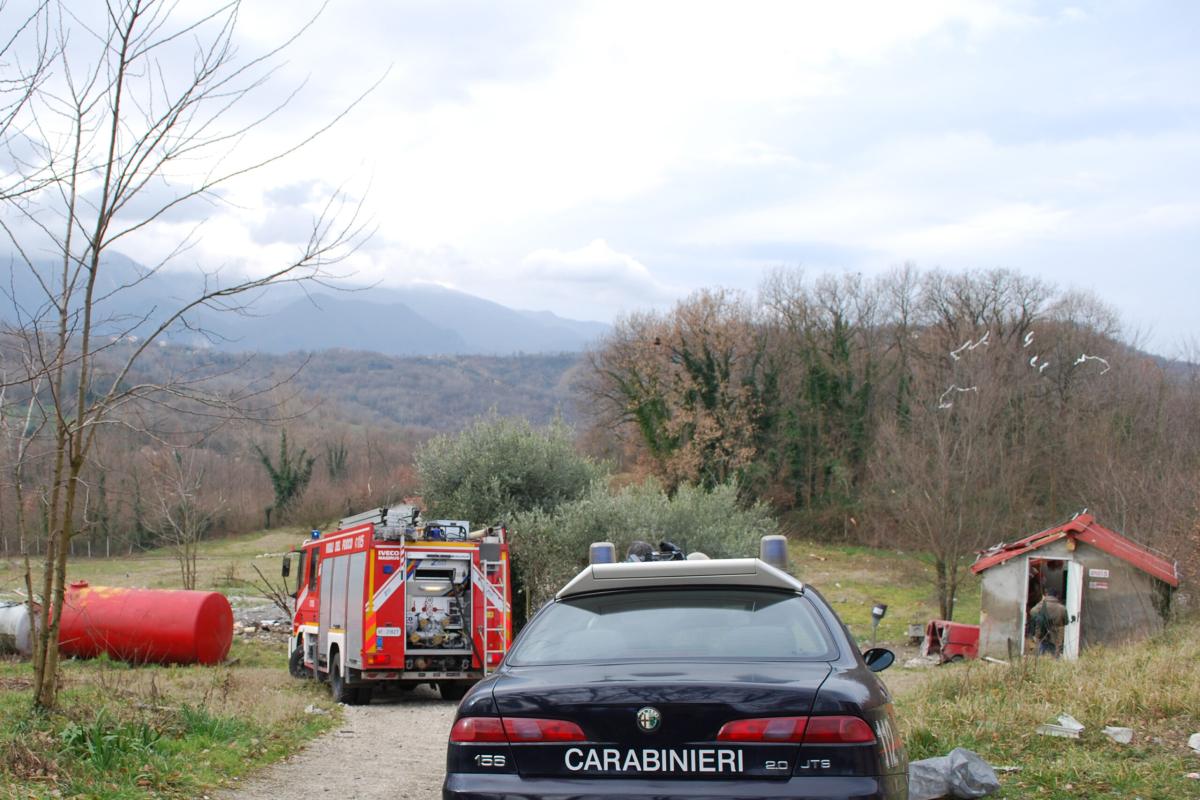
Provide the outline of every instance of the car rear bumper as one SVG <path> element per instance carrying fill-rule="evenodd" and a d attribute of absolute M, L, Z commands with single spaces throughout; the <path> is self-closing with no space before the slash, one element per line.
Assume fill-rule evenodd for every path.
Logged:
<path fill-rule="evenodd" d="M 903 774 L 880 777 L 800 777 L 784 781 L 770 780 L 674 780 L 523 778 L 517 775 L 449 773 L 443 785 L 443 800 L 602 800 L 607 797 L 628 800 L 687 800 L 691 798 L 733 798 L 751 800 L 778 798 L 793 800 L 907 800 L 907 777 Z"/>

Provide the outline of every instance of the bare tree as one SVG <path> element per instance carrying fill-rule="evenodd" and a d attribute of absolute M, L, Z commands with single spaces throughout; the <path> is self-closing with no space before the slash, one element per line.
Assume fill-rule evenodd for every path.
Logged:
<path fill-rule="evenodd" d="M 46 78 L 48 67 L 54 55 L 50 49 L 48 0 L 43 0 L 24 11 L 13 10 L 7 0 L 0 0 L 0 37 L 0 146 L 14 162 L 21 160 L 25 153 L 26 132 L 23 128 L 24 116 L 35 94 Z M 50 178 L 43 169 L 7 171 L 0 183 L 0 200 L 14 202 L 43 187 Z"/>
<path fill-rule="evenodd" d="M 296 151 L 336 121 L 329 120 L 278 151 L 244 157 L 245 136 L 267 124 L 283 105 L 256 101 L 280 53 L 295 37 L 259 57 L 240 59 L 233 42 L 240 4 L 234 0 L 196 18 L 193 9 L 161 0 L 109 0 L 101 24 L 88 26 L 68 7 L 52 8 L 50 27 L 57 37 L 51 62 L 54 78 L 39 83 L 17 116 L 33 155 L 21 162 L 30 181 L 48 176 L 52 183 L 8 202 L 0 224 L 17 252 L 10 288 L 21 278 L 35 289 L 12 298 L 16 317 L 4 328 L 2 346 L 28 368 L 15 382 L 47 408 L 45 516 L 47 544 L 41 579 L 40 646 L 34 664 L 36 706 L 54 707 L 58 688 L 57 636 L 72 538 L 78 533 L 88 499 L 85 467 L 106 424 L 136 425 L 161 438 L 151 422 L 187 413 L 214 425 L 232 413 L 261 414 L 262 387 L 252 384 L 239 391 L 210 389 L 210 374 L 184 374 L 153 383 L 140 380 L 136 366 L 150 348 L 172 330 L 204 331 L 205 313 L 245 313 L 263 290 L 284 283 L 320 282 L 338 277 L 329 268 L 350 253 L 365 235 L 355 209 L 335 194 L 314 221 L 308 240 L 290 260 L 251 276 L 207 271 L 189 297 L 134 313 L 113 311 L 112 298 L 142 286 L 195 243 L 197 231 L 184 235 L 166 259 L 132 274 L 115 270 L 115 248 L 190 201 L 221 202 L 214 190 Z M 181 53 L 191 68 L 178 71 Z"/>
<path fill-rule="evenodd" d="M 182 587 L 188 590 L 196 589 L 197 571 L 197 556 L 200 543 L 212 527 L 215 518 L 222 510 L 225 502 L 220 498 L 205 497 L 205 468 L 198 463 L 198 452 L 194 450 L 173 449 L 156 463 L 156 495 L 159 539 L 170 547 L 179 562 Z"/>

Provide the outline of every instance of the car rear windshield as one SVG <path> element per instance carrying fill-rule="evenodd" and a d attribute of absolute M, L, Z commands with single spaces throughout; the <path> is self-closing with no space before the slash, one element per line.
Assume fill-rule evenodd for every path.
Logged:
<path fill-rule="evenodd" d="M 610 660 L 681 659 L 818 660 L 836 657 L 836 647 L 811 602 L 801 595 L 752 589 L 711 589 L 626 591 L 578 597 L 552 603 L 526 627 L 508 660 L 512 665 L 536 665 Z"/>

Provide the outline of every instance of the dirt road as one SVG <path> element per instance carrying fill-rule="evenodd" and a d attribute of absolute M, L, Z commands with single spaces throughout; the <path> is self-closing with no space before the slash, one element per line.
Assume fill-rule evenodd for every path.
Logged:
<path fill-rule="evenodd" d="M 314 800 L 349 797 L 359 800 L 439 800 L 444 770 L 447 738 L 457 704 L 440 700 L 435 691 L 424 686 L 398 699 L 377 700 L 370 706 L 344 707 L 344 723 L 333 732 L 317 740 L 296 755 L 244 781 L 241 786 L 218 795 L 221 800 Z"/>

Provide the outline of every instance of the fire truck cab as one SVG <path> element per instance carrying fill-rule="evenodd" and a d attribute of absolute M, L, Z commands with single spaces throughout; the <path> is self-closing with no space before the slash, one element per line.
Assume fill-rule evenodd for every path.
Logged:
<path fill-rule="evenodd" d="M 368 703 L 377 690 L 410 689 L 421 683 L 435 684 L 444 699 L 456 700 L 501 662 L 511 640 L 511 595 L 506 531 L 500 527 L 471 531 L 467 521 L 443 520 L 420 522 L 418 508 L 406 505 L 374 510 L 343 519 L 337 531 L 325 534 L 313 530 L 313 538 L 285 557 L 282 570 L 295 602 L 289 649 L 289 669 L 293 675 L 328 681 L 335 700 L 349 704 Z"/>

